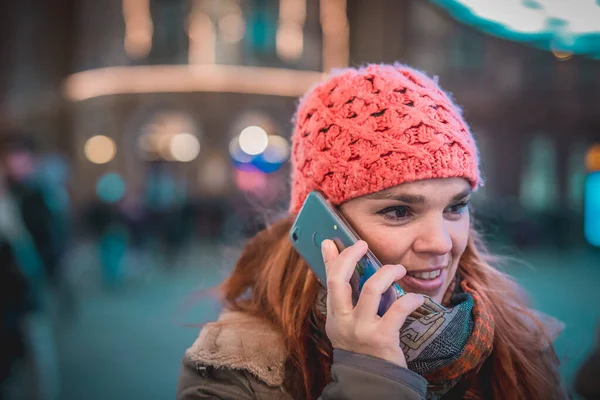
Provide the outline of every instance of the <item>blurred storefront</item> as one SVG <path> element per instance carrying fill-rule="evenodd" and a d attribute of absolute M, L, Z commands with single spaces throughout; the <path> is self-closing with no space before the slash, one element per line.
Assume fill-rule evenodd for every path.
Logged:
<path fill-rule="evenodd" d="M 432 2 L 417 0 L 248 0 L 61 0 L 53 3 L 29 0 L 7 5 L 13 13 L 1 12 L 4 45 L 2 58 L 0 122 L 9 126 L 23 126 L 39 132 L 44 149 L 65 153 L 71 161 L 73 202 L 77 207 L 102 199 L 113 202 L 144 197 L 153 181 L 174 187 L 169 193 L 200 201 L 237 201 L 247 192 L 267 203 L 285 203 L 286 165 L 292 114 L 298 96 L 333 68 L 372 62 L 403 62 L 437 76 L 462 106 L 480 145 L 487 184 L 479 197 L 482 209 L 494 218 L 515 219 L 514 228 L 526 233 L 529 228 L 517 222 L 543 215 L 545 224 L 530 229 L 563 229 L 566 239 L 583 236 L 584 191 L 586 178 L 585 153 L 600 140 L 600 62 L 566 52 L 542 50 L 490 36 L 458 22 Z M 44 12 L 25 13 L 32 6 Z"/>

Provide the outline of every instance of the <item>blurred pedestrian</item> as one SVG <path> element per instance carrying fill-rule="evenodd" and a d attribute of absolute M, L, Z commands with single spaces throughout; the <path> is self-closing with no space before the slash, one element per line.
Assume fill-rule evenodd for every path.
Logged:
<path fill-rule="evenodd" d="M 32 138 L 22 133 L 15 132 L 4 134 L 1 141 L 2 181 L 2 192 L 0 199 L 1 231 L 8 240 L 17 265 L 27 283 L 29 300 L 31 307 L 22 320 L 22 332 L 28 370 L 26 374 L 31 380 L 27 385 L 33 392 L 30 397 L 37 400 L 54 400 L 59 398 L 59 369 L 52 312 L 54 303 L 54 290 L 58 288 L 61 277 L 60 264 L 60 249 L 55 228 L 55 221 L 36 177 L 37 167 L 36 163 L 35 144 Z"/>
<path fill-rule="evenodd" d="M 25 318 L 32 308 L 28 282 L 19 267 L 15 258 L 9 239 L 5 236 L 6 232 L 0 229 L 0 400 L 8 400 L 10 384 L 14 381 L 16 367 L 25 358 L 25 334 L 24 330 Z M 0 198 L 0 220 L 4 217 Z"/>
<path fill-rule="evenodd" d="M 33 240 L 46 272 L 51 282 L 55 285 L 61 278 L 61 259 L 66 247 L 65 242 L 68 235 L 66 225 L 68 203 L 60 203 L 56 198 L 65 197 L 51 191 L 53 185 L 44 183 L 39 177 L 37 162 L 36 145 L 31 135 L 24 133 L 15 132 L 5 134 L 2 140 L 2 162 L 6 175 L 9 192 L 16 202 L 24 224 Z"/>
<path fill-rule="evenodd" d="M 191 218 L 184 219 L 186 210 L 186 204 L 188 200 L 187 191 L 184 182 L 178 181 L 166 163 L 160 162 L 154 162 L 149 165 L 144 189 L 143 200 L 146 211 L 153 227 L 153 240 L 159 245 L 154 247 L 160 249 L 164 257 L 161 263 L 163 267 L 170 269 L 174 268 L 185 241 L 189 237 L 193 225 Z"/>

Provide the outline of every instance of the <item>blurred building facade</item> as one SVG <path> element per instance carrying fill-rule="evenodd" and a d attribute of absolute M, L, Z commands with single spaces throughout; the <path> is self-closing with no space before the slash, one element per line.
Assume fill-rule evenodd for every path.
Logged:
<path fill-rule="evenodd" d="M 38 0 L 26 0 L 2 5 L 0 59 L 0 122 L 5 126 L 24 127 L 41 133 L 42 147 L 67 154 L 71 162 L 74 203 L 80 205 L 98 199 L 98 181 L 107 174 L 119 174 L 126 193 L 135 196 L 146 190 L 149 172 L 158 170 L 174 178 L 188 197 L 234 198 L 255 186 L 286 187 L 286 167 L 260 179 L 231 160 L 230 145 L 247 125 L 263 125 L 268 134 L 290 139 L 291 120 L 297 97 L 332 68 L 374 62 L 403 62 L 436 76 L 462 107 L 480 145 L 486 184 L 480 197 L 490 203 L 517 204 L 526 212 L 582 214 L 585 150 L 600 139 L 600 62 L 562 53 L 552 53 L 491 37 L 458 23 L 433 4 L 420 0 L 136 0 L 58 0 L 51 3 Z M 173 153 L 173 137 L 178 135 L 179 155 Z M 88 139 L 101 135 L 92 147 Z M 286 190 L 270 194 L 275 199 Z"/>

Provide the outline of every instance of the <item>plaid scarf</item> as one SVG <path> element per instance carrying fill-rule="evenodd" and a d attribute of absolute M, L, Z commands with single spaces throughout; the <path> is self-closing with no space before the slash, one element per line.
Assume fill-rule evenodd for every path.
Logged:
<path fill-rule="evenodd" d="M 451 390 L 461 379 L 466 378 L 466 395 L 475 399 L 479 398 L 478 380 L 473 378 L 491 353 L 494 336 L 494 321 L 478 293 L 470 287 L 467 281 L 461 279 L 457 272 L 457 278 L 452 282 L 445 295 L 441 306 L 427 297 L 423 306 L 408 317 L 400 332 L 400 344 L 404 352 L 409 369 L 425 377 L 428 382 L 427 398 L 433 400 L 438 399 Z M 319 309 L 326 315 L 326 292 L 320 299 Z"/>
<path fill-rule="evenodd" d="M 441 307 L 427 298 L 424 304 L 419 310 L 408 317 L 400 333 L 400 342 L 406 357 L 409 368 L 425 377 L 428 382 L 428 399 L 437 399 L 448 392 L 462 379 L 476 374 L 486 359 L 491 354 L 494 336 L 494 321 L 478 293 L 470 287 L 467 281 L 460 278 L 457 273 L 457 278 L 448 289 L 443 302 L 446 307 Z M 469 378 L 468 392 L 476 398 L 477 387 L 470 387 L 477 383 Z"/>

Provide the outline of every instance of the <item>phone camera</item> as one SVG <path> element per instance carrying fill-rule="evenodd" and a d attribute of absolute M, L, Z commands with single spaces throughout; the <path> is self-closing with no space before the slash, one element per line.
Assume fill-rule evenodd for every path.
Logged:
<path fill-rule="evenodd" d="M 295 231 L 292 233 L 292 237 L 293 241 L 297 242 L 298 240 L 298 235 L 297 231 Z"/>

